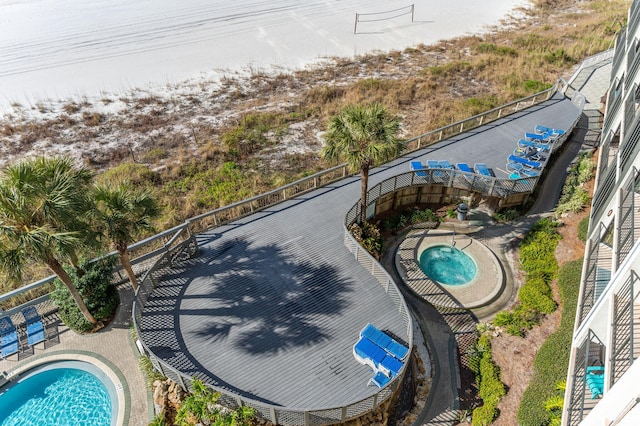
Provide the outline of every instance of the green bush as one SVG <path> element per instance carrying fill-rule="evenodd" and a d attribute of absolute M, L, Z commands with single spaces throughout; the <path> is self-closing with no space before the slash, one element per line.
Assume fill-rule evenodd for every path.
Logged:
<path fill-rule="evenodd" d="M 509 222 L 514 220 L 521 216 L 519 210 L 515 209 L 508 209 L 506 210 L 494 213 L 493 218 L 495 220 L 498 222 Z"/>
<path fill-rule="evenodd" d="M 148 387 L 153 388 L 153 383 L 157 380 L 162 380 L 160 381 L 166 380 L 166 377 L 161 374 L 158 370 L 156 370 L 148 356 L 141 356 L 139 359 L 139 365 L 146 379 Z"/>
<path fill-rule="evenodd" d="M 495 406 L 483 405 L 473 410 L 472 417 L 472 426 L 487 426 L 491 424 L 496 419 L 497 415 L 497 410 Z"/>
<path fill-rule="evenodd" d="M 500 380 L 500 372 L 499 368 L 493 361 L 490 341 L 486 334 L 482 334 L 472 350 L 471 356 L 470 367 L 476 374 L 476 381 L 479 391 L 479 397 L 483 400 L 483 405 L 473 411 L 472 425 L 489 425 L 497 416 L 497 406 L 501 399 L 506 393 L 504 385 Z"/>
<path fill-rule="evenodd" d="M 556 308 L 556 305 L 552 298 L 545 294 L 534 286 L 528 285 L 528 283 L 522 286 L 518 294 L 518 297 L 524 307 L 525 307 L 547 314 L 554 312 Z"/>
<path fill-rule="evenodd" d="M 70 267 L 67 271 L 84 300 L 87 307 L 96 320 L 103 321 L 107 319 L 113 314 L 119 303 L 119 296 L 115 287 L 111 282 L 116 259 L 112 256 L 94 262 L 81 264 L 80 268 L 85 274 L 79 274 L 77 270 Z M 68 327 L 77 332 L 85 332 L 90 330 L 94 327 L 84 317 L 67 288 L 60 280 L 56 279 L 54 283 L 55 289 L 51 294 L 51 298 L 58 307 L 60 318 Z"/>
<path fill-rule="evenodd" d="M 426 222 L 439 222 L 439 219 L 436 213 L 431 210 L 427 208 L 428 209 L 422 210 L 417 210 L 412 213 L 410 219 L 411 224 Z"/>
<path fill-rule="evenodd" d="M 366 222 L 361 226 L 356 223 L 352 224 L 349 229 L 356 241 L 372 255 L 376 259 L 380 259 L 382 244 L 382 238 L 379 229 L 373 224 Z"/>

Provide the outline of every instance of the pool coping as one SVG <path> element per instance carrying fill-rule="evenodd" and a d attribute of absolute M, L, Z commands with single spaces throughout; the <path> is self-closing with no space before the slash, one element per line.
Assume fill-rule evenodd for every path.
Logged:
<path fill-rule="evenodd" d="M 69 350 L 58 351 L 36 355 L 23 362 L 7 373 L 7 383 L 2 385 L 10 384 L 15 377 L 35 368 L 47 363 L 61 361 L 81 361 L 89 363 L 100 369 L 112 382 L 116 390 L 118 405 L 116 420 L 116 425 L 125 425 L 129 423 L 130 409 L 130 391 L 125 377 L 118 367 L 101 355 L 89 351 Z"/>
<path fill-rule="evenodd" d="M 505 279 L 504 270 L 496 255 L 483 243 L 465 234 L 457 234 L 452 231 L 434 229 L 436 230 L 415 230 L 407 234 L 399 246 L 395 257 L 396 269 L 405 284 L 417 294 L 433 305 L 449 308 L 475 309 L 486 306 L 496 300 L 505 289 Z M 474 260 L 478 269 L 476 276 L 467 284 L 455 286 L 441 284 L 427 277 L 420 267 L 419 260 L 420 253 L 426 249 L 438 245 L 446 245 L 455 247 L 470 255 Z"/>

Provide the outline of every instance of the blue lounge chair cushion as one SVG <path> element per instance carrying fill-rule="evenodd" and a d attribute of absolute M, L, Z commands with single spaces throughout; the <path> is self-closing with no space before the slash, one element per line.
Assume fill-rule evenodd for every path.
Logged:
<path fill-rule="evenodd" d="M 530 168 L 534 168 L 538 169 L 541 168 L 542 164 L 540 162 L 536 161 L 529 160 L 522 157 L 520 157 L 513 155 L 508 156 L 508 161 L 511 162 L 518 163 Z"/>
<path fill-rule="evenodd" d="M 27 342 L 30 347 L 35 344 L 45 340 L 45 335 L 43 323 L 41 317 L 34 306 L 25 307 L 21 312 L 26 321 L 27 329 Z"/>
<path fill-rule="evenodd" d="M 535 132 L 543 134 L 546 133 L 552 133 L 558 135 L 562 135 L 566 132 L 565 131 L 561 129 L 554 129 L 544 126 L 536 125 L 535 128 Z"/>
<path fill-rule="evenodd" d="M 19 344 L 18 335 L 14 326 L 10 318 L 8 317 L 0 318 L 0 354 L 3 358 L 18 352 L 19 348 Z"/>
<path fill-rule="evenodd" d="M 465 163 L 457 163 L 457 167 L 460 171 L 469 173 L 473 173 L 473 171 L 469 165 Z"/>
<path fill-rule="evenodd" d="M 27 324 L 27 340 L 29 347 L 45 340 L 45 336 L 44 327 L 42 322 L 38 321 Z"/>
<path fill-rule="evenodd" d="M 600 366 L 592 366 L 587 368 L 587 372 L 585 380 L 587 385 L 589 388 L 592 395 L 592 400 L 602 395 L 604 390 L 604 367 Z"/>
<path fill-rule="evenodd" d="M 527 146 L 535 148 L 543 152 L 548 152 L 550 149 L 550 144 L 542 142 L 530 141 L 531 140 L 521 139 L 518 142 L 518 146 L 521 147 L 527 147 Z"/>
<path fill-rule="evenodd" d="M 361 336 L 370 340 L 381 348 L 387 353 L 400 360 L 406 357 L 409 351 L 408 347 L 403 345 L 384 332 L 369 323 L 363 329 L 360 333 Z"/>
<path fill-rule="evenodd" d="M 439 167 L 445 169 L 449 169 L 454 170 L 454 168 L 450 163 L 449 161 L 445 160 L 439 160 L 438 163 Z"/>
<path fill-rule="evenodd" d="M 360 357 L 365 360 L 371 360 L 375 367 L 376 366 L 381 363 L 383 359 L 387 356 L 386 352 L 372 341 L 365 337 L 361 337 L 354 347 L 354 353 Z"/>
<path fill-rule="evenodd" d="M 410 164 L 410 169 L 417 172 L 414 175 L 422 177 L 426 177 L 426 172 L 422 171 L 424 167 L 420 161 L 412 161 Z"/>
<path fill-rule="evenodd" d="M 441 168 L 441 167 L 438 161 L 434 160 L 428 160 L 427 163 L 428 168 Z"/>
<path fill-rule="evenodd" d="M 486 176 L 492 177 L 493 175 L 485 163 L 476 163 L 474 166 L 476 173 Z"/>
<path fill-rule="evenodd" d="M 384 387 L 390 380 L 390 377 L 389 377 L 385 375 L 381 372 L 377 372 L 370 380 L 369 383 L 371 383 L 375 385 L 380 388 Z"/>
<path fill-rule="evenodd" d="M 387 375 L 393 377 L 397 375 L 400 371 L 402 369 L 403 363 L 391 355 L 386 355 L 383 359 L 379 364 L 378 369 Z"/>

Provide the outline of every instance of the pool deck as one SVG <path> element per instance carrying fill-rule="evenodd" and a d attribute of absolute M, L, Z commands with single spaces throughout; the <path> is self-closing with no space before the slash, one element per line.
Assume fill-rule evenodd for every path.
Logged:
<path fill-rule="evenodd" d="M 118 395 L 122 408 L 119 412 L 120 425 L 141 426 L 150 424 L 149 392 L 147 389 L 144 377 L 138 363 L 138 352 L 130 337 L 131 310 L 133 299 L 133 293 L 130 284 L 119 286 L 121 302 L 115 320 L 98 333 L 87 335 L 77 334 L 63 325 L 59 327 L 59 343 L 53 341 L 46 343 L 46 350 L 42 343 L 35 346 L 34 354 L 23 353 L 0 360 L 0 371 L 5 371 L 11 374 L 18 373 L 43 362 L 65 359 L 70 360 L 85 360 L 103 368 L 119 390 Z"/>
<path fill-rule="evenodd" d="M 481 242 L 463 233 L 438 228 L 434 230 L 414 230 L 404 237 L 397 250 L 395 265 L 403 281 L 409 288 L 428 302 L 437 307 L 474 309 L 486 306 L 497 299 L 505 287 L 505 274 L 495 254 Z M 422 270 L 420 264 L 420 255 L 425 249 L 437 245 L 452 246 L 462 251 L 471 257 L 476 265 L 476 274 L 472 280 L 462 285 L 444 285 L 429 278 Z"/>
<path fill-rule="evenodd" d="M 349 178 L 284 203 L 202 236 L 201 242 L 210 255 L 209 262 L 215 262 L 216 247 L 226 240 L 240 242 L 253 250 L 253 255 L 262 254 L 261 265 L 277 260 L 263 284 L 267 288 L 281 288 L 283 270 L 296 274 L 301 271 L 294 266 L 303 260 L 316 268 L 315 278 L 323 276 L 311 254 L 319 252 L 323 261 L 336 267 L 332 274 L 348 285 L 346 292 L 350 296 L 357 289 L 349 272 L 354 268 L 351 255 L 345 253 L 341 225 L 347 208 L 357 201 L 360 183 L 357 177 Z M 502 119 L 396 160 L 372 171 L 370 185 L 409 169 L 410 162 L 416 160 L 445 159 L 451 162 L 485 162 L 489 167 L 502 168 L 518 137 L 538 123 L 561 129 L 574 121 L 578 115 L 568 100 L 553 99 L 539 106 Z M 462 352 L 480 314 L 476 316 L 457 312 L 437 311 L 407 293 L 408 303 L 412 306 L 431 349 L 435 366 L 432 387 L 439 392 L 431 392 L 416 424 L 451 424 L 457 420 L 460 397 L 457 391 L 456 343 Z M 120 289 L 122 303 L 115 321 L 99 333 L 85 336 L 61 328 L 60 342 L 43 350 L 40 345 L 35 352 L 35 357 L 51 354 L 96 354 L 98 358 L 108 361 L 126 381 L 129 404 L 127 425 L 147 425 L 151 419 L 148 393 L 138 363 L 138 355 L 129 337 L 132 295 L 131 289 L 125 286 Z M 587 95 L 587 108 L 582 114 L 589 122 L 575 131 L 568 147 L 567 161 L 556 161 L 549 171 L 531 215 L 518 223 L 495 227 L 489 219 L 475 221 L 469 224 L 478 227 L 478 238 L 502 258 L 502 253 L 540 217 L 554 208 L 566 173 L 566 167 L 584 143 L 596 133 L 597 106 L 608 85 L 610 62 L 605 62 L 580 71 L 585 75 L 575 87 Z M 0 362 L 0 371 L 13 371 L 36 359 L 22 358 L 18 361 L 14 356 Z M 292 386 L 291 395 L 306 381 L 292 374 L 288 383 Z M 295 231 L 304 232 L 305 228 L 313 228 L 313 239 L 296 239 Z M 337 325 L 347 310 L 344 306 L 337 312 L 330 313 Z M 190 294 L 189 303 L 207 303 L 201 294 Z M 278 364 L 286 359 L 277 360 L 273 351 L 263 350 L 261 354 Z M 274 311 L 263 317 L 265 321 L 279 321 L 278 311 Z M 323 241 L 322 245 L 308 252 L 310 241 Z M 208 337 L 195 335 L 203 344 L 199 347 L 204 351 Z M 357 290 L 361 299 L 369 299 L 370 293 Z M 240 375 L 247 373 L 243 368 L 226 373 Z M 264 237 L 274 238 L 275 233 L 280 236 L 270 244 Z M 240 272 L 245 265 L 236 262 L 235 266 Z M 231 350 L 246 352 L 247 348 L 235 347 Z M 273 252 L 281 256 L 275 259 L 269 256 Z M 213 266 L 204 264 L 199 265 L 205 270 Z M 230 299 L 241 294 L 227 293 Z M 474 215 L 482 212 L 470 212 L 470 218 L 474 220 Z M 358 273 L 367 282 L 372 279 Z M 341 353 L 348 352 L 349 348 L 340 348 Z M 508 300 L 499 300 L 495 302 L 507 304 Z M 324 345 L 323 339 L 318 339 L 318 345 Z M 347 362 L 353 368 L 352 356 Z M 378 316 L 375 309 L 369 316 Z M 208 301 L 216 296 L 210 292 Z M 202 356 L 212 356 L 205 351 Z M 269 338 L 262 343 L 269 345 Z M 280 250 L 270 251 L 274 246 Z"/>

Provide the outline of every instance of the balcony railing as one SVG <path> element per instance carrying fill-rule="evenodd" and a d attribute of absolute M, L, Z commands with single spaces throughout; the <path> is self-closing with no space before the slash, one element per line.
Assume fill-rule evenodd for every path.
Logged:
<path fill-rule="evenodd" d="M 599 400 L 587 392 L 587 385 L 586 380 L 587 370 L 588 366 L 603 365 L 606 354 L 606 347 L 592 330 L 589 330 L 588 336 L 585 340 L 575 351 L 574 361 L 570 375 L 568 392 L 569 391 L 567 415 L 568 414 L 567 425 L 573 426 L 577 426 L 595 406 Z"/>
<path fill-rule="evenodd" d="M 639 278 L 635 271 L 631 271 L 630 275 L 620 288 L 614 295 L 614 308 L 612 326 L 612 333 L 610 365 L 611 365 L 610 386 L 612 386 L 630 367 L 638 356 L 636 329 L 634 294 L 634 289 L 637 288 Z"/>
<path fill-rule="evenodd" d="M 609 230 L 600 222 L 599 231 L 589 239 L 587 246 L 587 255 L 585 261 L 585 271 L 582 284 L 582 294 L 578 309 L 578 314 L 579 324 L 582 324 L 611 278 L 612 274 L 613 260 L 613 249 L 604 242 L 609 237 Z"/>
<path fill-rule="evenodd" d="M 627 29 L 623 28 L 618 34 L 616 38 L 615 45 L 615 51 L 613 59 L 611 74 L 611 79 L 614 79 L 617 75 L 624 63 L 625 54 L 626 50 L 626 39 Z"/>

